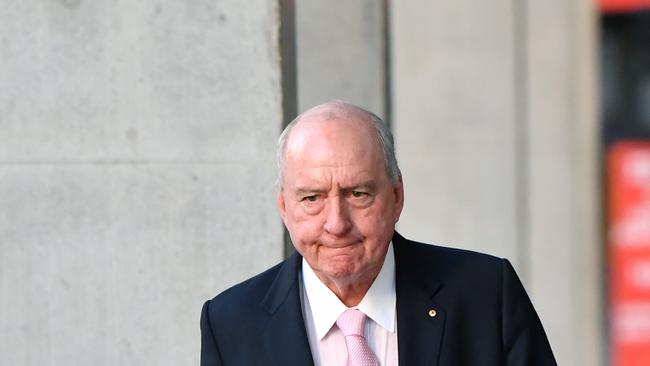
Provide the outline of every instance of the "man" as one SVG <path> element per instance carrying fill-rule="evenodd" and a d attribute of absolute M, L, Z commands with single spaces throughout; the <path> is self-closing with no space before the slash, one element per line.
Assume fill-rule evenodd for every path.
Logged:
<path fill-rule="evenodd" d="M 541 324 L 512 267 L 507 260 L 472 252 L 417 243 L 405 239 L 393 230 L 403 207 L 403 182 L 394 153 L 392 137 L 386 125 L 372 113 L 344 102 L 334 101 L 310 109 L 294 120 L 280 136 L 278 156 L 280 173 L 279 210 L 297 252 L 285 261 L 263 273 L 225 291 L 203 305 L 201 320 L 202 345 L 201 366 L 228 365 L 433 365 L 444 366 L 483 365 L 556 365 Z"/>

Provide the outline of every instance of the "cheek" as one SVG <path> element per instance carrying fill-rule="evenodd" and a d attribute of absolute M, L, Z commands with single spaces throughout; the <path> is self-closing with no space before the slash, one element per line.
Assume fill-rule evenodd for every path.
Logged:
<path fill-rule="evenodd" d="M 388 222 L 392 217 L 392 212 L 390 213 L 386 212 L 386 207 L 374 206 L 367 209 L 361 210 L 354 215 L 353 220 L 358 228 L 367 228 L 376 230 L 378 225 L 382 225 Z"/>
<path fill-rule="evenodd" d="M 310 242 L 315 240 L 320 236 L 323 226 L 322 215 L 308 215 L 301 207 L 295 207 L 293 211 L 289 214 L 290 218 L 288 221 L 288 229 L 292 236 L 296 236 L 296 239 L 302 242 Z"/>
<path fill-rule="evenodd" d="M 381 241 L 389 240 L 392 236 L 395 224 L 394 217 L 394 212 L 387 207 L 372 207 L 374 208 L 355 213 L 353 221 L 356 230 L 367 239 Z"/>

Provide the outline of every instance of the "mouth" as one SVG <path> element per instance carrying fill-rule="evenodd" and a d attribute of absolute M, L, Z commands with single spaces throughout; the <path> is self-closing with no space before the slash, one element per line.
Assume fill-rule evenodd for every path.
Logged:
<path fill-rule="evenodd" d="M 350 247 L 361 244 L 362 240 L 353 240 L 355 241 L 335 242 L 325 242 L 321 241 L 320 244 L 325 247 L 327 248 L 334 249 L 342 249 Z"/>

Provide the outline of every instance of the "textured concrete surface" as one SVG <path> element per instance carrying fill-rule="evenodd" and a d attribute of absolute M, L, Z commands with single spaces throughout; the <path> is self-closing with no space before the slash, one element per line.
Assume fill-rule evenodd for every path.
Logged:
<path fill-rule="evenodd" d="M 281 260 L 282 232 L 274 201 L 274 142 L 282 123 L 278 10 L 276 1 L 214 1 L 26 0 L 0 8 L 0 354 L 0 365 L 198 365 L 198 313 L 205 298 Z M 594 102 L 594 14 L 587 2 L 540 1 L 479 3 L 465 0 L 440 4 L 424 1 L 390 2 L 390 24 L 392 104 L 386 107 L 384 3 L 367 0 L 336 5 L 331 2 L 295 2 L 299 110 L 332 98 L 346 99 L 384 115 L 391 108 L 398 153 L 405 178 L 406 206 L 399 228 L 409 238 L 479 250 L 512 258 L 536 305 L 561 365 L 603 365 L 600 299 L 596 125 Z"/>
<path fill-rule="evenodd" d="M 391 2 L 391 21 L 393 121 L 398 155 L 405 178 L 405 207 L 399 227 L 403 234 L 420 240 L 473 249 L 510 258 L 522 278 L 544 324 L 559 364 L 574 365 L 605 365 L 600 260 L 598 145 L 595 88 L 595 53 L 596 19 L 592 4 L 586 2 L 532 1 L 523 2 L 501 1 L 486 3 L 467 1 L 447 2 L 444 6 L 425 1 Z"/>
<path fill-rule="evenodd" d="M 528 231 L 526 239 L 528 246 L 527 270 L 532 296 L 537 300 L 540 316 L 544 317 L 562 365 L 606 365 L 603 292 L 605 285 L 603 272 L 600 204 L 601 190 L 599 127 L 597 114 L 596 59 L 597 36 L 594 4 L 587 2 L 529 1 L 526 12 L 528 40 L 525 48 L 527 97 L 526 120 L 528 163 L 526 167 L 528 198 Z"/>
<path fill-rule="evenodd" d="M 386 113 L 386 72 L 384 12 L 384 2 L 371 0 L 358 1 L 296 1 L 296 40 L 298 109 L 302 111 L 317 104 L 333 99 L 341 99 L 364 107 L 384 118 Z"/>
<path fill-rule="evenodd" d="M 282 256 L 282 230 L 275 206 L 274 142 L 282 125 L 277 3 L 256 1 L 141 2 L 64 0 L 17 2 L 0 10 L 0 238 L 0 365 L 198 365 L 199 343 L 198 319 L 202 302 L 223 289 L 279 261 Z"/>
<path fill-rule="evenodd" d="M 515 112 L 514 37 L 512 1 L 481 3 L 467 1 L 451 2 L 442 6 L 425 0 L 413 4 L 391 3 L 391 45 L 393 120 L 397 151 L 405 181 L 405 208 L 398 228 L 414 239 L 485 251 L 517 260 L 518 254 L 516 218 L 518 214 L 517 200 L 517 125 Z"/>
<path fill-rule="evenodd" d="M 167 1 L 96 1 L 64 0 L 43 2 L 31 0 L 17 3 L 15 7 L 3 7 L 0 37 L 2 48 L 1 88 L 2 142 L 0 146 L 0 161 L 72 161 L 94 159 L 159 160 L 211 160 L 224 158 L 255 159 L 269 151 L 274 140 L 266 138 L 276 131 L 280 79 L 277 37 L 277 10 L 274 2 L 254 1 L 196 1 L 191 3 Z"/>

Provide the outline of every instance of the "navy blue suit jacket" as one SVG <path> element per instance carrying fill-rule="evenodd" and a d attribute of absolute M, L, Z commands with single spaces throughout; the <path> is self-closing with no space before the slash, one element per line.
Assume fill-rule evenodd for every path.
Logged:
<path fill-rule="evenodd" d="M 447 366 L 543 366 L 556 365 L 551 349 L 540 321 L 523 287 L 510 263 L 506 260 L 479 253 L 412 242 L 395 233 L 393 240 L 396 268 L 397 320 L 399 364 L 406 366 L 428 365 Z M 299 276 L 301 258 L 296 252 L 285 261 L 262 273 L 221 293 L 203 306 L 201 317 L 201 366 L 294 365 L 313 365 L 312 358 L 301 311 Z"/>

